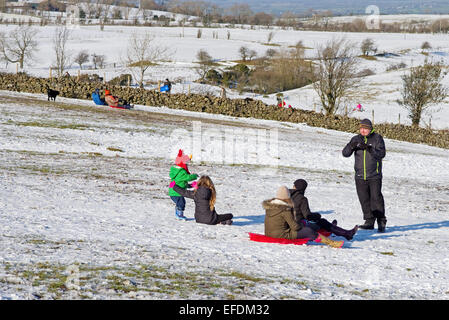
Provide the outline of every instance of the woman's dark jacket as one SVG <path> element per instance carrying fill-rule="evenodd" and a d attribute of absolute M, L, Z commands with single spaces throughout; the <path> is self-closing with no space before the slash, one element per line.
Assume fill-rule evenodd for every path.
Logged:
<path fill-rule="evenodd" d="M 321 217 L 320 213 L 311 212 L 309 207 L 308 200 L 304 195 L 305 190 L 289 189 L 294 209 L 294 216 L 297 223 L 298 223 L 302 220 L 318 221 Z"/>
<path fill-rule="evenodd" d="M 199 186 L 196 191 L 191 191 L 183 189 L 176 185 L 172 188 L 182 196 L 193 199 L 195 203 L 195 219 L 197 223 L 201 223 L 211 225 L 217 224 L 218 216 L 214 208 L 211 212 L 210 207 L 210 202 L 212 191 L 208 188 Z"/>

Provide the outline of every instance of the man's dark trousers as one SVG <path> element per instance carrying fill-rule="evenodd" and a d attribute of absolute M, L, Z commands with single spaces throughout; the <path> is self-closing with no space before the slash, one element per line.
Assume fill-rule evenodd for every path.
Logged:
<path fill-rule="evenodd" d="M 358 197 L 362 208 L 364 220 L 373 221 L 373 223 L 376 219 L 385 219 L 385 210 L 384 199 L 381 191 L 382 185 L 382 178 L 373 179 L 369 179 L 365 180 L 356 178 L 355 180 Z"/>

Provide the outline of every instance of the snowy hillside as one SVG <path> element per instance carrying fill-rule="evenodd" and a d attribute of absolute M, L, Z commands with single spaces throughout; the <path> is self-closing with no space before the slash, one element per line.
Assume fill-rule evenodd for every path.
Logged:
<path fill-rule="evenodd" d="M 397 123 L 410 124 L 406 111 L 395 102 L 400 97 L 401 77 L 410 67 L 423 64 L 426 59 L 433 61 L 441 61 L 447 65 L 449 61 L 449 34 L 343 33 L 284 30 L 269 30 L 257 27 L 253 30 L 236 28 L 203 28 L 201 38 L 197 38 L 198 28 L 188 27 L 149 27 L 106 26 L 103 32 L 98 26 L 76 26 L 71 31 L 71 37 L 68 43 L 68 49 L 73 56 L 85 49 L 89 54 L 105 55 L 106 65 L 104 69 L 94 70 L 91 60 L 84 65 L 81 74 L 96 73 L 109 80 L 121 74 L 129 72 L 124 63 L 129 38 L 134 33 L 141 35 L 149 33 L 155 36 L 155 44 L 169 49 L 170 57 L 149 68 L 145 76 L 146 88 L 155 88 L 158 81 L 162 81 L 168 78 L 174 82 L 172 93 L 185 93 L 189 92 L 220 95 L 220 87 L 199 84 L 195 81 L 200 77 L 195 70 L 197 66 L 196 55 L 200 49 L 205 49 L 218 64 L 217 68 L 223 69 L 241 59 L 239 52 L 240 46 L 246 46 L 260 57 L 265 55 L 267 49 L 285 50 L 301 40 L 306 48 L 305 55 L 309 58 L 314 58 L 318 47 L 333 38 L 343 37 L 354 43 L 356 55 L 361 42 L 367 38 L 373 39 L 380 55 L 370 59 L 358 58 L 357 65 L 359 70 L 370 69 L 375 75 L 360 78 L 359 88 L 354 91 L 347 101 L 347 110 L 351 110 L 359 103 L 363 105 L 365 112 L 351 114 L 355 117 L 372 119 L 373 110 L 375 122 L 390 122 Z M 38 27 L 39 48 L 35 61 L 25 66 L 25 70 L 28 74 L 49 77 L 49 69 L 55 59 L 51 41 L 55 30 L 54 26 Z M 320 111 L 317 93 L 309 86 L 284 93 L 286 103 L 295 108 Z M 432 113 L 423 115 L 422 127 L 430 124 L 433 129 L 448 129 L 449 102 L 447 98 L 445 102 L 434 107 Z M 241 94 L 237 91 L 229 90 L 228 97 L 234 98 L 243 96 L 262 100 L 269 104 L 276 104 L 275 94 L 265 96 L 254 94 Z M 0 71 L 16 72 L 16 66 L 12 64 L 6 66 L 3 62 L 0 66 Z M 80 68 L 74 62 L 68 70 L 71 75 L 76 75 Z M 432 49 L 422 52 L 421 47 L 424 41 L 430 42 Z M 274 35 L 271 45 L 266 45 L 268 34 L 273 31 Z M 5 33 L 15 27 L 11 25 L 2 27 Z M 396 71 L 388 71 L 400 64 L 404 65 Z M 445 84 L 449 85 L 449 75 L 444 80 Z M 231 37 L 228 41 L 228 31 Z"/>
<path fill-rule="evenodd" d="M 264 213 L 261 202 L 274 196 L 279 185 L 292 185 L 294 179 L 303 178 L 310 182 L 307 192 L 312 210 L 320 212 L 328 220 L 337 219 L 340 226 L 350 228 L 363 221 L 353 181 L 353 159 L 342 158 L 341 151 L 351 134 L 286 123 L 235 118 L 140 106 L 131 112 L 93 106 L 91 102 L 57 98 L 57 103 L 47 102 L 47 96 L 0 91 L 0 152 L 1 156 L 0 205 L 0 298 L 7 299 L 87 298 L 92 299 L 352 299 L 449 299 L 449 278 L 447 250 L 449 243 L 449 178 L 447 150 L 386 139 L 387 155 L 384 164 L 384 194 L 388 221 L 386 233 L 362 230 L 340 250 L 316 244 L 306 246 L 263 244 L 248 241 L 247 232 L 264 233 Z M 179 146 L 194 152 L 190 171 L 210 175 L 217 188 L 217 212 L 232 212 L 235 217 L 233 226 L 210 226 L 174 220 L 174 205 L 167 196 L 168 172 Z M 223 149 L 223 137 L 228 131 L 239 137 L 231 149 Z M 193 218 L 194 204 L 188 199 L 186 217 Z M 258 148 L 253 148 L 247 141 L 258 141 Z M 269 159 L 261 163 L 250 159 Z M 235 160 L 243 153 L 244 161 Z"/>

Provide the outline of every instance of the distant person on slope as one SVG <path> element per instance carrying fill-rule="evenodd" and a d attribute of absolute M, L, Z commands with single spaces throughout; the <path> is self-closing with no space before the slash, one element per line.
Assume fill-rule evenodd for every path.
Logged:
<path fill-rule="evenodd" d="M 163 85 L 167 87 L 167 93 L 171 93 L 172 84 L 170 80 L 167 78 L 164 83 L 165 84 Z"/>
<path fill-rule="evenodd" d="M 116 96 L 113 96 L 110 91 L 111 90 L 105 90 L 105 101 L 108 106 L 115 108 L 126 109 L 130 109 L 134 107 L 127 103 L 129 102 L 124 101 L 124 102 L 122 105 L 120 102 L 121 99 Z"/>
<path fill-rule="evenodd" d="M 105 99 L 101 98 L 100 96 L 100 92 L 98 88 L 97 88 L 93 94 L 92 92 L 92 98 L 95 104 L 98 105 L 106 105 Z"/>
<path fill-rule="evenodd" d="M 107 104 L 108 105 L 112 107 L 118 107 L 119 101 L 118 97 L 112 95 L 110 91 L 111 90 L 105 90 L 105 101 Z"/>
<path fill-rule="evenodd" d="M 362 229 L 374 229 L 374 224 L 377 218 L 378 232 L 385 232 L 386 222 L 384 199 L 381 191 L 382 185 L 382 160 L 386 154 L 385 144 L 382 136 L 374 131 L 371 121 L 367 119 L 360 120 L 359 134 L 352 138 L 342 151 L 343 157 L 349 157 L 354 153 L 355 165 L 355 179 L 356 189 L 363 213 L 365 224 L 358 226 Z"/>

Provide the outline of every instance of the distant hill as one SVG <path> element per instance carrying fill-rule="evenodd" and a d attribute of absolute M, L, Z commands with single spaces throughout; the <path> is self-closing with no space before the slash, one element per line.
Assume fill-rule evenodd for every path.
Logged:
<path fill-rule="evenodd" d="M 449 0 L 378 0 L 374 1 L 370 0 L 360 0 L 356 1 L 352 0 L 264 0 L 247 0 L 243 1 L 235 0 L 208 0 L 224 8 L 229 7 L 236 3 L 244 3 L 249 5 L 254 12 L 263 11 L 278 15 L 286 11 L 291 11 L 297 13 L 304 13 L 311 9 L 323 11 L 330 10 L 336 15 L 359 14 L 364 14 L 367 7 L 374 4 L 378 6 L 380 10 L 380 14 L 448 14 L 449 12 Z"/>

